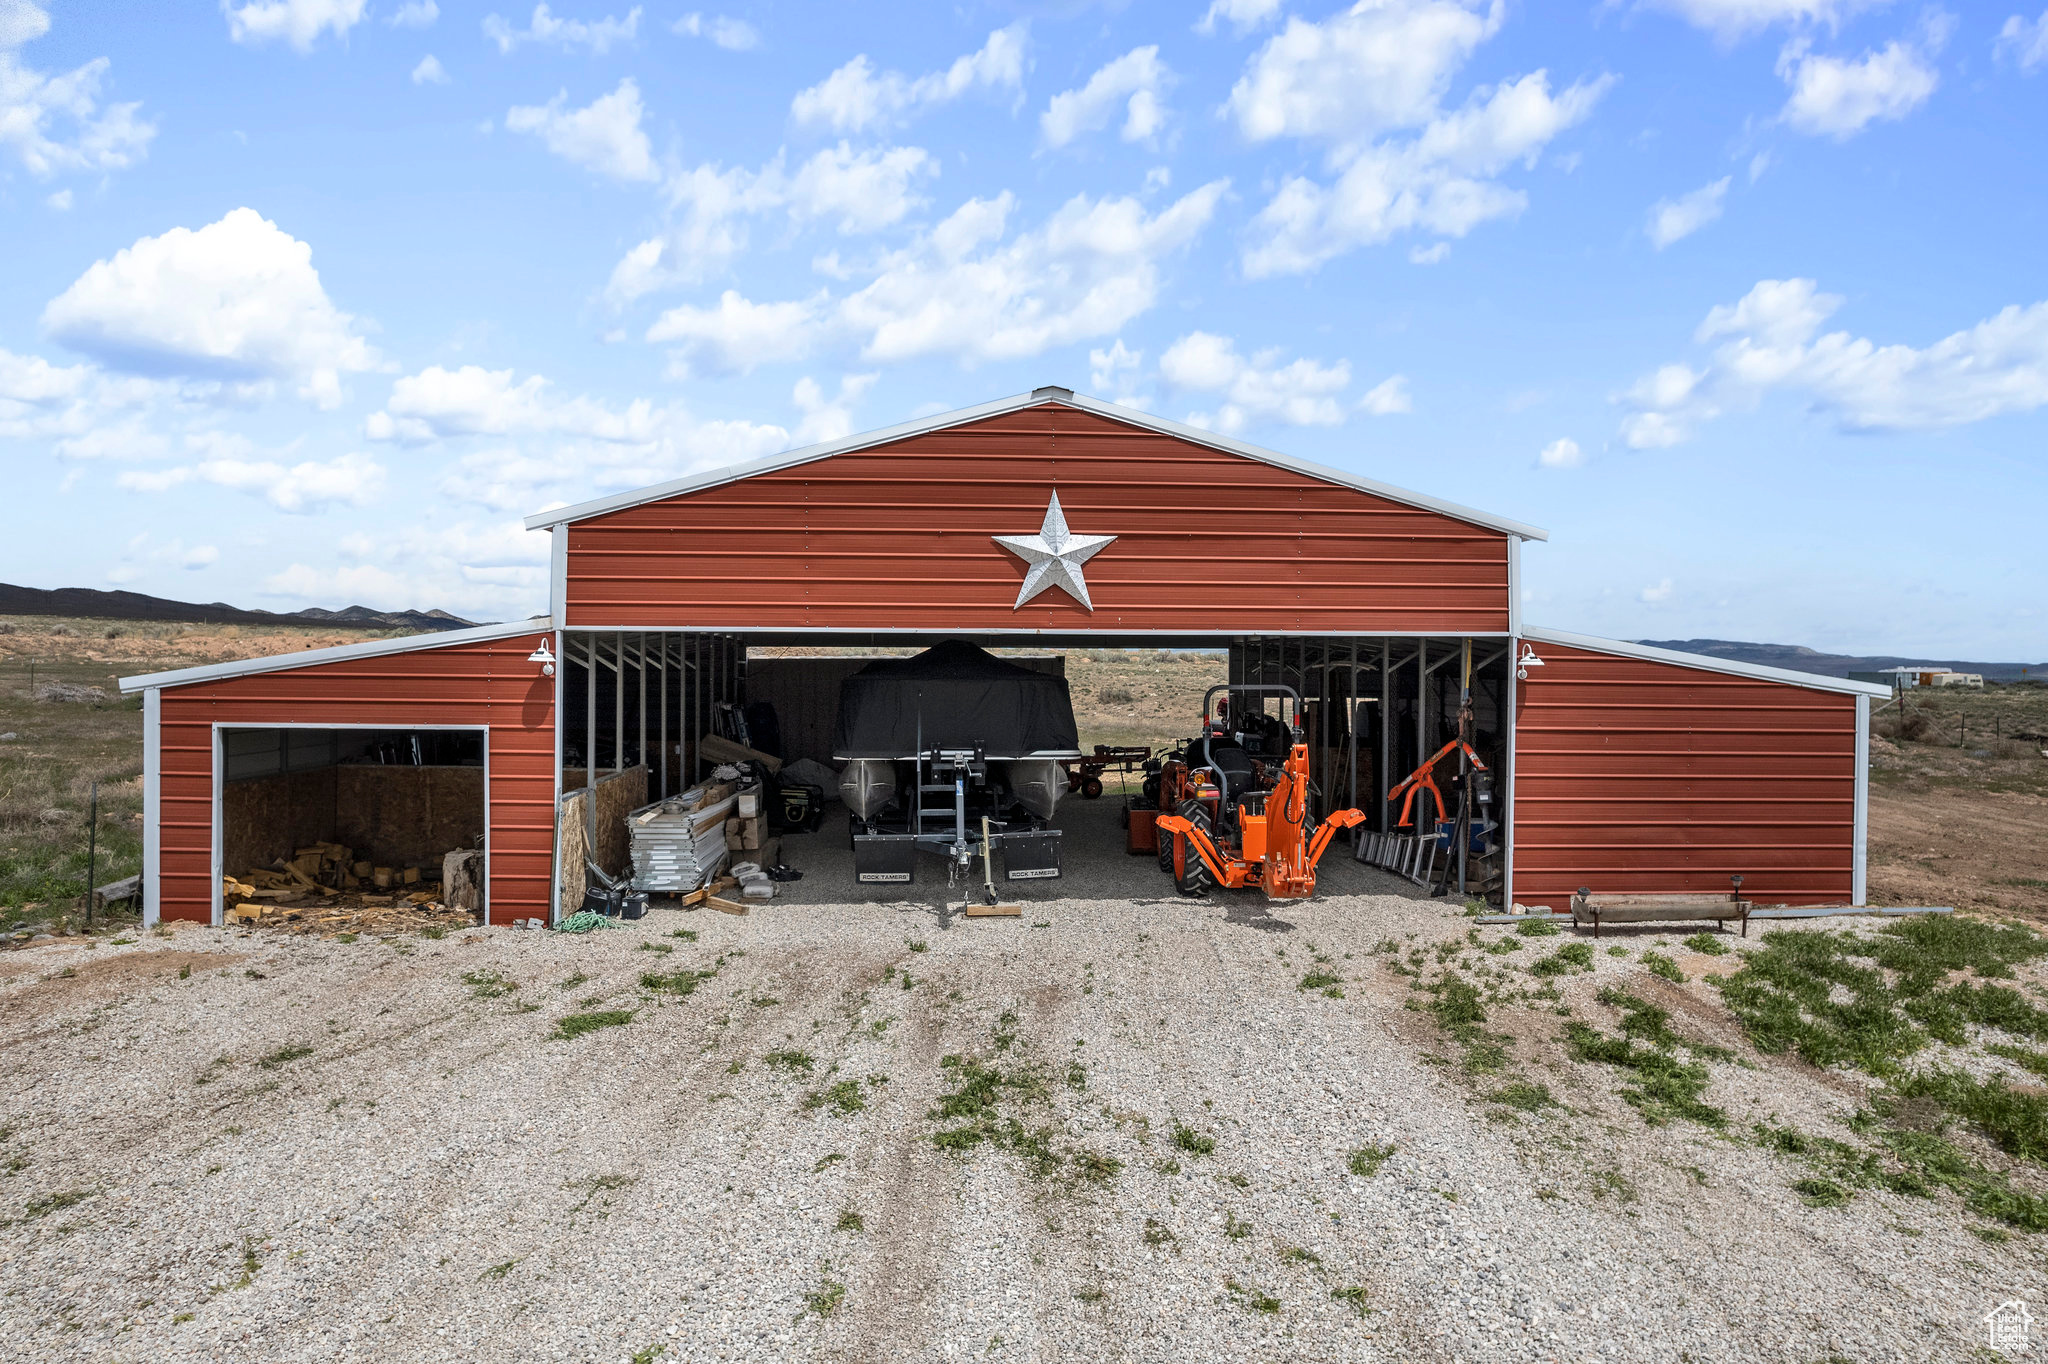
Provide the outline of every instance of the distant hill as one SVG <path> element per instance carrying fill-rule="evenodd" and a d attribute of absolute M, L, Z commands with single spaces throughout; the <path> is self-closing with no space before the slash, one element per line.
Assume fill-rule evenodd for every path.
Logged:
<path fill-rule="evenodd" d="M 1983 675 L 1987 680 L 2014 681 L 2026 678 L 2048 680 L 2048 663 L 1992 663 L 1950 659 L 1923 655 L 1848 656 L 1824 653 L 1801 646 L 1708 639 L 1685 640 L 1642 640 L 1636 642 L 1655 647 L 1840 678 L 1854 671 L 1875 671 L 1896 666 L 1927 665 Z"/>
<path fill-rule="evenodd" d="M 382 612 L 358 605 L 336 611 L 313 608 L 291 613 L 277 613 L 237 608 L 224 603 L 192 604 L 130 592 L 75 588 L 39 589 L 0 583 L 0 615 L 38 615 L 104 619 L 222 624 L 305 625 L 368 629 L 409 629 L 423 632 L 459 629 L 477 624 L 440 610 Z"/>

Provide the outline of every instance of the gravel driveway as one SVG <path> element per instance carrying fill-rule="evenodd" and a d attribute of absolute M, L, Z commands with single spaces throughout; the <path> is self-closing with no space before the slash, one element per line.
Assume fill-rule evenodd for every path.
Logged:
<path fill-rule="evenodd" d="M 1060 900 L 1030 904 L 1024 918 L 939 922 L 929 905 L 775 905 L 743 918 L 672 910 L 587 938 L 503 930 L 353 943 L 188 927 L 116 947 L 58 940 L 0 959 L 0 1357 L 141 1360 L 1407 1360 L 1914 1360 L 1966 1356 L 2001 1299 L 2045 1297 L 2035 1238 L 1980 1240 L 1956 1203 L 1871 1192 L 1840 1208 L 1811 1208 L 1790 1188 L 1799 1168 L 1736 1134 L 1761 1118 L 1821 1130 L 1840 1123 L 1861 1097 L 1855 1080 L 1740 1049 L 1712 1069 L 1730 1136 L 1685 1121 L 1653 1128 L 1617 1097 L 1614 1072 L 1563 1060 L 1550 1003 L 1505 1017 L 1518 1070 L 1547 1084 L 1564 1106 L 1525 1112 L 1488 1102 L 1387 952 L 1467 939 L 1469 923 L 1443 902 L 1344 894 L 1266 914 L 1255 897 L 1196 904 Z M 1564 1006 L 1579 1012 L 1601 982 L 1660 995 L 1687 1026 L 1728 1029 L 1713 991 L 1654 980 L 1603 941 L 1592 972 L 1563 983 Z"/>

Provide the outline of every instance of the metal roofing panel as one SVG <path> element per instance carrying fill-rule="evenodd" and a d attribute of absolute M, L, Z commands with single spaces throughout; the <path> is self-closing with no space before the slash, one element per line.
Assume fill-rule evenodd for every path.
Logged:
<path fill-rule="evenodd" d="M 552 632 L 552 617 L 544 615 L 513 623 L 499 623 L 458 630 L 381 640 L 198 666 L 119 679 L 122 694 L 328 663 L 501 639 L 519 635 Z"/>
<path fill-rule="evenodd" d="M 1641 659 L 1820 690 L 1887 699 L 1893 694 L 1890 687 L 1665 649 L 1640 644 L 1526 625 L 1521 634 L 1527 639 Z"/>
<path fill-rule="evenodd" d="M 815 461 L 1036 406 L 1058 404 L 1283 468 L 1312 478 L 1369 493 L 1526 539 L 1548 540 L 1547 530 L 1299 459 L 1195 427 L 1058 388 L 1042 389 L 756 460 L 710 470 L 655 485 L 544 512 L 525 518 L 528 530 L 577 521 Z"/>

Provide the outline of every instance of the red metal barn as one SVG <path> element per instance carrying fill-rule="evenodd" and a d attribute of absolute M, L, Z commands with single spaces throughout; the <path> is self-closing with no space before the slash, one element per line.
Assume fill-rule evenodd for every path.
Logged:
<path fill-rule="evenodd" d="M 652 795 L 678 789 L 697 768 L 696 744 L 721 706 L 748 699 L 748 644 L 921 644 L 955 636 L 993 645 L 1227 648 L 1232 681 L 1282 682 L 1306 695 L 1327 798 L 1365 808 L 1379 830 L 1397 818 L 1386 789 L 1437 747 L 1453 721 L 1467 663 L 1478 732 L 1501 791 L 1506 899 L 1561 906 L 1573 889 L 1722 891 L 1741 873 L 1746 897 L 1791 903 L 1862 902 L 1868 698 L 1882 688 L 1526 628 L 1519 619 L 1519 552 L 1543 531 L 1054 388 L 532 517 L 553 535 L 551 617 L 511 625 L 126 680 L 149 698 L 148 915 L 205 920 L 219 915 L 222 782 L 324 782 L 286 739 L 242 738 L 248 771 L 228 772 L 217 735 L 241 727 L 360 725 L 388 732 L 471 725 L 486 734 L 490 917 L 497 923 L 550 909 L 556 805 L 565 787 L 644 766 Z M 1072 554 L 1069 584 L 1045 589 L 1033 564 Z"/>

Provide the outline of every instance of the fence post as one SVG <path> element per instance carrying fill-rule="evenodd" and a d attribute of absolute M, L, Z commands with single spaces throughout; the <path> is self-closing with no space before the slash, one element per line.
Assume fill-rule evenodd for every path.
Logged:
<path fill-rule="evenodd" d="M 97 783 L 94 779 L 91 788 L 91 803 L 90 808 L 88 873 L 85 892 L 85 923 L 88 930 L 92 928 L 94 903 L 94 883 L 96 879 L 97 788 Z"/>

